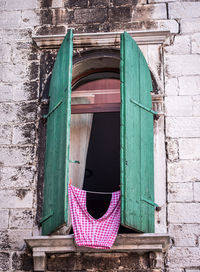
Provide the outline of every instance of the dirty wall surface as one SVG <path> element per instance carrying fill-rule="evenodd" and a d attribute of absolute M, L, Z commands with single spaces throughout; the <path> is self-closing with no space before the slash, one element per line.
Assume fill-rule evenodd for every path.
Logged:
<path fill-rule="evenodd" d="M 102 32 L 126 30 L 170 30 L 172 34 L 171 39 L 171 44 L 163 48 L 164 56 L 164 86 L 166 154 L 167 178 L 166 184 L 167 196 L 167 230 L 172 238 L 172 245 L 166 257 L 165 266 L 167 272 L 195 272 L 200 271 L 200 250 L 199 246 L 200 228 L 200 80 L 200 3 L 187 1 L 141 0 L 137 1 L 105 0 L 100 1 L 92 0 L 31 0 L 27 1 L 17 0 L 0 0 L 0 70 L 0 217 L 0 271 L 33 271 L 33 262 L 31 252 L 25 246 L 24 239 L 33 235 L 39 235 L 38 221 L 41 217 L 43 169 L 44 151 L 41 147 L 41 139 L 45 138 L 41 114 L 49 109 L 41 105 L 41 98 L 47 97 L 49 80 L 56 54 L 56 50 L 39 50 L 32 39 L 32 35 L 66 34 L 67 28 L 74 28 L 74 32 Z M 84 255 L 85 261 L 83 265 L 79 255 L 73 256 L 75 262 L 68 261 L 62 256 L 49 257 L 48 266 L 51 271 L 88 271 L 90 266 L 95 271 L 105 271 L 105 267 L 100 267 L 98 258 L 93 255 L 94 263 Z M 109 271 L 150 271 L 150 266 L 147 255 L 140 257 L 135 254 L 125 256 L 126 264 L 121 258 L 120 265 L 116 267 L 116 256 L 109 257 Z M 58 267 L 56 263 L 57 259 L 64 266 Z"/>

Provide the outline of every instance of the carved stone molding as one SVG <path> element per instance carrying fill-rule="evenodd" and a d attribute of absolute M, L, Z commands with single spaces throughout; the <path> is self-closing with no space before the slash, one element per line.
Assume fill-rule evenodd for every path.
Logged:
<path fill-rule="evenodd" d="M 85 247 L 79 247 L 75 244 L 73 235 L 69 235 L 47 236 L 39 236 L 25 239 L 26 243 L 31 247 L 33 252 L 34 266 L 34 271 L 46 271 L 46 254 L 49 253 L 86 252 L 104 252 L 102 253 L 111 252 L 138 252 L 136 253 L 150 252 L 151 267 L 161 269 L 163 266 L 163 255 L 169 247 L 170 241 L 169 235 L 165 234 L 119 234 L 112 248 L 108 250 L 93 249 Z"/>
<path fill-rule="evenodd" d="M 115 47 L 120 45 L 120 34 L 123 32 L 106 32 L 104 33 L 88 33 L 74 34 L 73 45 L 74 48 L 88 48 L 93 47 L 97 48 L 102 47 Z M 128 31 L 129 34 L 134 38 L 138 45 L 161 44 L 168 41 L 170 36 L 170 32 L 168 31 Z M 32 37 L 35 42 L 39 48 L 58 48 L 61 44 L 63 40 L 65 35 L 42 35 L 40 36 L 34 36 Z"/>

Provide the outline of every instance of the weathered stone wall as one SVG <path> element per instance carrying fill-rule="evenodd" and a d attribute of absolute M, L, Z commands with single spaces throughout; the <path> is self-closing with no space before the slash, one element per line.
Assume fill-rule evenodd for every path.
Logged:
<path fill-rule="evenodd" d="M 0 0 L 0 57 L 1 61 L 0 88 L 0 178 L 0 271 L 32 271 L 32 257 L 25 244 L 23 239 L 39 233 L 36 219 L 41 217 L 42 186 L 43 172 L 42 166 L 43 154 L 38 146 L 38 130 L 40 138 L 45 137 L 42 127 L 40 99 L 47 96 L 48 86 L 48 80 L 55 57 L 56 51 L 40 51 L 32 41 L 32 34 L 40 35 L 49 34 L 61 34 L 66 33 L 67 28 L 74 28 L 74 32 L 90 32 L 132 30 L 170 30 L 172 34 L 172 44 L 164 48 L 165 109 L 166 115 L 165 127 L 167 160 L 167 191 L 168 195 L 167 218 L 168 231 L 174 240 L 166 260 L 166 272 L 196 272 L 200 270 L 200 250 L 199 246 L 200 228 L 200 128 L 200 28 L 200 2 L 186 2 L 158 0 L 129 0 L 125 1 L 119 0 L 22 0 Z M 114 269 L 124 271 L 133 270 L 150 271 L 144 258 L 141 263 L 134 254 L 134 262 L 128 268 L 122 260 L 122 266 Z M 59 256 L 49 258 L 48 264 L 51 270 L 57 270 L 55 261 Z M 86 266 L 82 266 L 81 270 L 88 271 Z M 72 264 L 69 269 L 75 269 Z M 38 152 L 40 154 L 38 163 Z"/>

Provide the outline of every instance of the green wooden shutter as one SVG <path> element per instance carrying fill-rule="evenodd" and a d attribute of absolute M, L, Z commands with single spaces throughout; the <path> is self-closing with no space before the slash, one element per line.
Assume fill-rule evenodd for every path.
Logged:
<path fill-rule="evenodd" d="M 121 223 L 125 226 L 141 232 L 154 232 L 154 211 L 155 207 L 154 198 L 154 184 L 153 127 L 153 116 L 154 112 L 151 110 L 152 102 L 150 93 L 152 90 L 152 85 L 150 73 L 148 66 L 142 53 L 136 43 L 128 33 L 124 32 L 121 36 L 121 59 L 120 68 L 121 90 L 121 157 Z"/>
<path fill-rule="evenodd" d="M 50 95 L 50 101 L 49 112 L 47 116 L 47 133 L 46 144 L 45 163 L 44 194 L 43 217 L 41 221 L 42 225 L 42 234 L 45 235 L 49 234 L 62 225 L 67 223 L 68 214 L 67 213 L 67 207 L 68 203 L 67 196 L 68 169 L 69 155 L 70 118 L 71 112 L 71 91 L 72 69 L 73 43 L 73 35 L 72 30 L 69 30 L 58 52 L 54 66 L 51 79 L 49 97 Z"/>

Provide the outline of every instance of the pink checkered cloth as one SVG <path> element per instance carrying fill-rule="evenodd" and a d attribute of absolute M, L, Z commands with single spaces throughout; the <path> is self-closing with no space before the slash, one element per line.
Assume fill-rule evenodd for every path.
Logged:
<path fill-rule="evenodd" d="M 69 184 L 68 192 L 70 207 L 70 211 L 76 244 L 79 246 L 83 246 L 87 247 L 105 249 L 110 249 L 112 246 L 116 238 L 120 223 L 120 191 L 112 193 L 112 196 L 109 207 L 106 213 L 99 219 L 95 219 L 88 213 L 86 205 L 86 191 L 77 188 Z"/>

